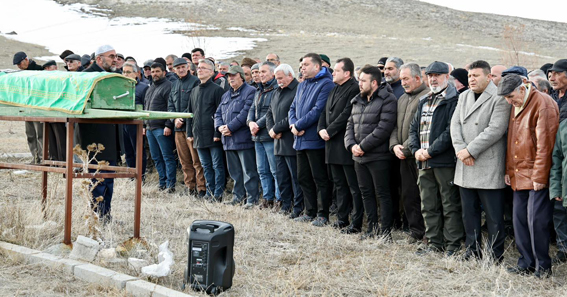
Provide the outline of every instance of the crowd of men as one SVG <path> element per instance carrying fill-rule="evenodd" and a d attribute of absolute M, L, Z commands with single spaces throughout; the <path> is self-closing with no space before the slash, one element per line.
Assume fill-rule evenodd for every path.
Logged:
<path fill-rule="evenodd" d="M 425 67 L 394 57 L 380 59 L 377 65 L 356 67 L 350 58 L 337 59 L 332 67 L 328 55 L 309 53 L 300 59 L 299 73 L 272 53 L 264 60 L 245 58 L 240 62 L 217 62 L 198 47 L 180 57 L 173 55 L 144 62 L 141 68 L 133 57 L 125 57 L 106 44 L 85 58 L 68 51 L 62 54 L 68 71 L 99 72 L 117 72 L 136 80 L 136 102 L 148 110 L 192 113 L 194 117 L 146 121 L 144 131 L 159 178 L 159 189 L 170 193 L 175 192 L 177 163 L 175 151 L 182 168 L 185 186 L 190 194 L 216 202 L 223 201 L 227 173 L 234 182 L 232 193 L 224 202 L 249 209 L 257 206 L 284 214 L 298 222 L 308 222 L 317 227 L 327 226 L 332 208 L 338 217 L 332 226 L 347 234 L 361 233 L 361 239 L 379 238 L 391 243 L 393 229 L 402 228 L 408 233 L 408 242 L 419 245 L 416 254 L 442 253 L 455 257 L 464 240 L 463 260 L 489 257 L 499 264 L 503 258 L 507 219 L 513 222 L 513 234 L 520 256 L 516 266 L 507 269 L 512 273 L 550 277 L 552 264 L 567 261 L 567 200 L 563 199 L 567 191 L 567 159 L 563 157 L 567 152 L 567 97 L 567 58 L 529 72 L 521 66 L 490 65 L 480 59 L 456 70 L 450 63 L 436 61 Z M 113 164 L 118 160 L 118 127 L 114 125 L 83 124 L 79 132 L 80 144 L 103 143 L 108 149 L 103 158 Z M 122 132 L 127 165 L 134 166 L 136 129 L 125 125 Z M 95 198 L 103 194 L 105 199 L 100 211 L 109 217 L 113 185 L 110 178 L 96 188 Z M 21 52 L 14 56 L 14 64 L 23 70 L 48 70 L 54 63 L 40 67 Z M 30 150 L 37 150 L 39 129 L 32 123 L 29 127 Z M 551 233 L 555 233 L 558 251 L 552 261 L 549 253 Z M 482 211 L 486 219 L 487 242 L 482 243 Z M 368 227 L 362 232 L 365 212 Z"/>

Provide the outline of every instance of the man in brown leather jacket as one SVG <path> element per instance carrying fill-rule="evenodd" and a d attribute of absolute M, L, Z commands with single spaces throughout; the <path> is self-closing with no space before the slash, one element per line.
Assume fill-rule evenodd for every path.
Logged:
<path fill-rule="evenodd" d="M 503 77 L 498 88 L 498 95 L 503 97 L 513 106 L 510 115 L 508 133 L 505 182 L 514 190 L 513 213 L 514 230 L 517 248 L 521 255 L 516 266 L 508 269 L 510 273 L 527 274 L 534 272 L 537 277 L 547 277 L 551 275 L 551 259 L 549 255 L 549 225 L 552 218 L 553 204 L 549 199 L 549 192 L 548 188 L 549 174 L 552 163 L 552 152 L 559 121 L 559 111 L 557 105 L 551 97 L 536 90 L 530 83 L 524 84 L 520 76 L 513 74 Z"/>

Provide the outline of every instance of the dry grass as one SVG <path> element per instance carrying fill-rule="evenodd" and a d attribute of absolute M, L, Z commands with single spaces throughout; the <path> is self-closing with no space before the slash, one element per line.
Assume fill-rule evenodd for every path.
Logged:
<path fill-rule="evenodd" d="M 153 282 L 179 290 L 187 263 L 187 229 L 194 220 L 205 219 L 225 221 L 234 224 L 236 232 L 235 251 L 236 272 L 232 288 L 222 296 L 566 296 L 567 292 L 564 286 L 567 281 L 567 264 L 555 267 L 555 277 L 545 280 L 511 275 L 505 272 L 506 266 L 514 264 L 517 256 L 514 246 L 509 242 L 504 266 L 495 266 L 485 261 L 463 262 L 457 259 L 431 255 L 419 257 L 414 254 L 416 246 L 406 244 L 402 233 L 395 232 L 393 244 L 385 244 L 379 240 L 359 241 L 357 236 L 343 235 L 330 227 L 318 228 L 306 224 L 296 223 L 282 216 L 257 209 L 247 211 L 239 207 L 208 203 L 180 194 L 167 195 L 158 191 L 155 172 L 143 188 L 142 221 L 141 233 L 149 245 L 147 252 L 142 248 L 132 256 L 150 259 L 154 263 L 157 257 L 158 245 L 168 239 L 176 260 L 172 275 Z M 3 169 L 0 173 L 0 239 L 40 250 L 61 242 L 63 235 L 63 178 L 58 175 L 50 175 L 49 201 L 45 220 L 41 213 L 39 172 L 15 176 L 9 171 Z M 101 230 L 105 247 L 115 247 L 133 235 L 134 183 L 126 179 L 115 180 L 115 193 L 112 205 L 113 223 Z M 22 278 L 20 287 L 30 290 L 29 283 L 36 289 L 31 295 L 41 295 L 50 288 L 77 290 L 82 294 L 89 295 L 89 285 L 76 287 L 67 276 L 51 272 Z M 74 206 L 73 237 L 86 234 L 88 228 L 79 214 L 84 205 L 77 199 Z M 5 271 L 23 271 L 24 263 L 7 262 L 0 271 L 0 296 L 4 287 Z M 96 264 L 136 276 L 124 263 L 109 263 L 97 259 Z M 33 229 L 28 226 L 43 224 L 47 221 L 56 222 L 56 228 Z"/>

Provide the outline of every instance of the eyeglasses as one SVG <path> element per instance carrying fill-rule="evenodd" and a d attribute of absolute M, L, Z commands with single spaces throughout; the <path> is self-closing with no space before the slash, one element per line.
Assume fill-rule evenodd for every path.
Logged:
<path fill-rule="evenodd" d="M 212 69 L 211 68 L 201 67 L 197 67 L 197 70 L 205 70 L 212 71 Z"/>
<path fill-rule="evenodd" d="M 123 74 L 131 74 L 135 72 L 132 71 L 123 71 Z"/>
<path fill-rule="evenodd" d="M 101 56 L 110 58 L 110 59 L 114 60 L 118 57 L 115 55 L 110 55 L 106 56 L 102 55 Z"/>

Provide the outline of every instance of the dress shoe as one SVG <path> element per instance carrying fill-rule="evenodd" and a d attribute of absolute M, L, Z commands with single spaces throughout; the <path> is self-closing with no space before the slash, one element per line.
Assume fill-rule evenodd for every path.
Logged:
<path fill-rule="evenodd" d="M 348 222 L 340 221 L 335 221 L 337 222 L 333 223 L 332 227 L 336 229 L 342 229 L 349 226 L 349 223 Z"/>
<path fill-rule="evenodd" d="M 357 234 L 361 232 L 361 228 L 354 227 L 351 225 L 346 228 L 341 230 L 340 232 L 343 234 Z"/>
<path fill-rule="evenodd" d="M 513 266 L 515 267 L 511 267 L 507 268 L 507 272 L 513 274 L 524 275 L 528 275 L 534 273 L 535 269 L 536 268 L 525 268 L 518 266 Z"/>
<path fill-rule="evenodd" d="M 541 268 L 536 271 L 535 270 L 534 276 L 538 278 L 550 278 L 552 276 L 552 272 L 551 268 L 547 269 L 543 269 Z"/>
<path fill-rule="evenodd" d="M 552 260 L 553 265 L 554 264 L 557 264 L 562 263 L 567 261 L 567 252 L 563 251 L 558 251 L 556 255 Z"/>
<path fill-rule="evenodd" d="M 433 253 L 439 253 L 443 251 L 440 249 L 430 245 L 427 246 L 418 248 L 415 254 L 419 256 L 422 256 Z"/>

